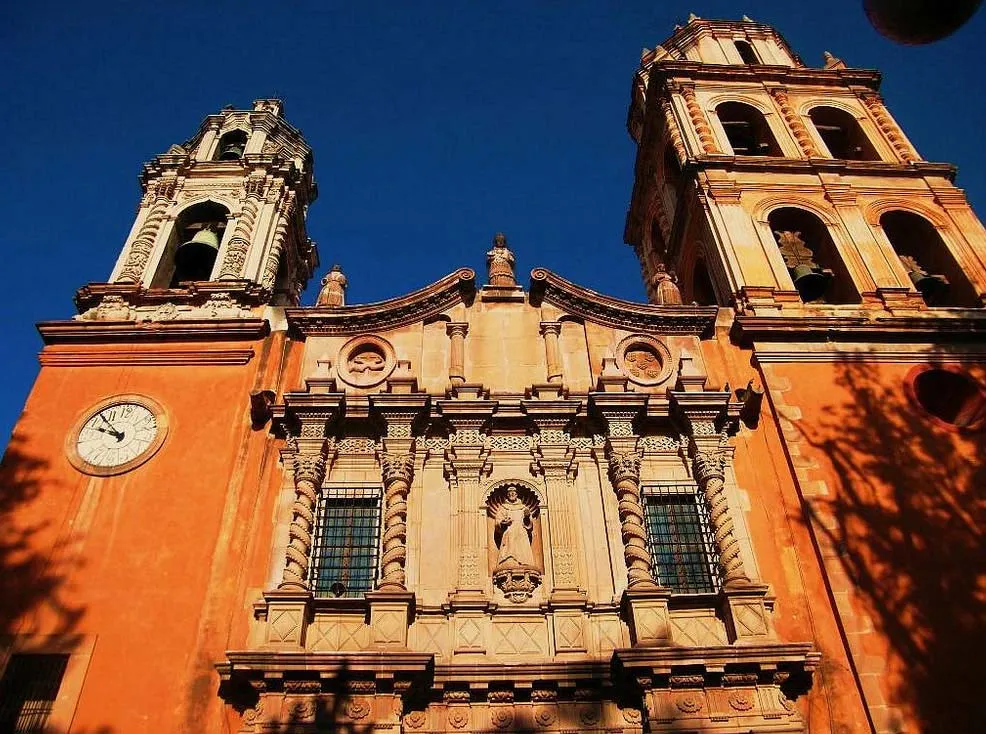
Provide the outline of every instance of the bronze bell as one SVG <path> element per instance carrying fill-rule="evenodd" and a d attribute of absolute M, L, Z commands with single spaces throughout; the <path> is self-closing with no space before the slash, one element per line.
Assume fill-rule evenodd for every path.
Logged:
<path fill-rule="evenodd" d="M 211 227 L 205 227 L 196 232 L 192 238 L 177 248 L 174 259 L 177 272 L 180 276 L 180 280 L 195 281 L 209 280 L 219 249 L 219 237 L 216 231 Z"/>
<path fill-rule="evenodd" d="M 942 39 L 954 32 L 970 19 L 981 4 L 983 0 L 952 0 L 945 2 L 938 0 L 863 0 L 864 9 L 871 23 L 877 31 L 886 37 L 903 44 L 926 44 Z"/>
<path fill-rule="evenodd" d="M 914 286 L 921 294 L 928 306 L 941 305 L 946 301 L 949 288 L 949 283 L 944 276 L 930 274 L 918 266 L 914 265 L 908 271 L 908 275 Z"/>
<path fill-rule="evenodd" d="M 801 297 L 802 301 L 806 303 L 816 301 L 823 297 L 832 277 L 831 272 L 822 269 L 808 264 L 800 264 L 791 269 L 793 282 Z"/>
<path fill-rule="evenodd" d="M 241 159 L 244 153 L 245 145 L 243 142 L 235 140 L 224 142 L 217 160 L 222 161 L 236 161 Z"/>

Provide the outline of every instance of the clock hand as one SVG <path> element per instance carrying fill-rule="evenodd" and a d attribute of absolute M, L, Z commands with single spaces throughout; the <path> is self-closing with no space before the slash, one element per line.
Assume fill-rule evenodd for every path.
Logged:
<path fill-rule="evenodd" d="M 101 429 L 96 429 L 114 436 L 119 443 L 124 437 L 124 433 L 117 431 L 101 413 L 98 413 L 100 419 L 111 429 L 108 431 Z"/>

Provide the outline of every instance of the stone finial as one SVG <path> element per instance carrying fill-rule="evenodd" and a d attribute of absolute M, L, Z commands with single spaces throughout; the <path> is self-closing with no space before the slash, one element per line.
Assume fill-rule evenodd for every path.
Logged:
<path fill-rule="evenodd" d="M 747 15 L 745 13 L 742 17 L 742 21 L 747 22 L 756 22 L 754 20 Z"/>
<path fill-rule="evenodd" d="M 502 233 L 498 233 L 493 237 L 492 248 L 486 255 L 488 270 L 488 282 L 490 286 L 512 288 L 516 286 L 516 280 L 514 270 L 515 258 L 507 243 L 507 237 Z"/>
<path fill-rule="evenodd" d="M 658 305 L 680 305 L 683 303 L 680 291 L 677 285 L 675 276 L 667 271 L 664 264 L 657 264 L 655 273 L 651 278 L 651 283 L 654 293 L 655 303 Z"/>
<path fill-rule="evenodd" d="M 689 13 L 688 22 L 690 23 L 694 21 L 701 20 L 701 18 L 692 12 L 693 13 Z"/>
<path fill-rule="evenodd" d="M 348 285 L 347 279 L 339 265 L 335 263 L 327 275 L 321 281 L 322 286 L 317 299 L 316 306 L 321 307 L 331 307 L 329 308 L 341 307 L 345 305 L 345 291 Z"/>
<path fill-rule="evenodd" d="M 829 69 L 842 69 L 847 68 L 846 64 L 840 58 L 836 57 L 829 51 L 823 51 L 823 58 L 825 63 L 824 68 Z"/>

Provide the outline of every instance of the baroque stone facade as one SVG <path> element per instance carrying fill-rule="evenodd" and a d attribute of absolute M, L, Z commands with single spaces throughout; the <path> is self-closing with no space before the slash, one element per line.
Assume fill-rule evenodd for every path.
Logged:
<path fill-rule="evenodd" d="M 45 572 L 23 565 L 23 585 L 51 590 L 35 605 L 1 598 L 0 671 L 16 656 L 63 655 L 66 667 L 49 722 L 53 730 L 300 732 L 846 732 L 971 729 L 974 676 L 963 664 L 982 644 L 982 601 L 963 593 L 985 520 L 974 498 L 986 401 L 983 380 L 986 235 L 945 165 L 923 161 L 878 97 L 878 75 L 827 57 L 823 68 L 808 68 L 769 25 L 693 18 L 640 60 L 627 123 L 639 150 L 625 238 L 639 256 L 650 304 L 595 293 L 540 267 L 520 278 L 507 236 L 494 235 L 482 277 L 465 267 L 419 290 L 371 305 L 347 304 L 342 269 L 329 269 L 314 307 L 296 301 L 319 261 L 303 220 L 315 193 L 310 151 L 275 99 L 210 116 L 193 139 L 146 164 L 139 213 L 109 280 L 80 288 L 76 320 L 42 322 L 42 370 L 4 462 L 4 481 L 26 498 L 9 519 Z M 134 408 L 149 416 L 150 449 L 114 463 Z"/>

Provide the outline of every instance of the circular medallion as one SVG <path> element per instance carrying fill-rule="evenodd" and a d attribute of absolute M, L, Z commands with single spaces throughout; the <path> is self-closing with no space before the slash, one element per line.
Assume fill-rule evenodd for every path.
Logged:
<path fill-rule="evenodd" d="M 161 446 L 167 433 L 167 418 L 160 405 L 147 397 L 138 395 L 120 395 L 102 401 L 85 412 L 66 439 L 66 453 L 71 464 L 81 472 L 96 476 L 109 476 L 129 471 L 147 461 Z"/>
<path fill-rule="evenodd" d="M 644 386 L 656 386 L 665 381 L 671 376 L 674 366 L 671 352 L 665 344 L 655 338 L 643 335 L 631 335 L 620 342 L 616 350 L 617 365 L 631 382 Z"/>
<path fill-rule="evenodd" d="M 374 336 L 358 336 L 346 342 L 340 350 L 337 365 L 337 376 L 345 383 L 353 387 L 366 388 L 373 387 L 383 382 L 392 372 L 396 364 L 394 349 L 387 340 Z"/>

